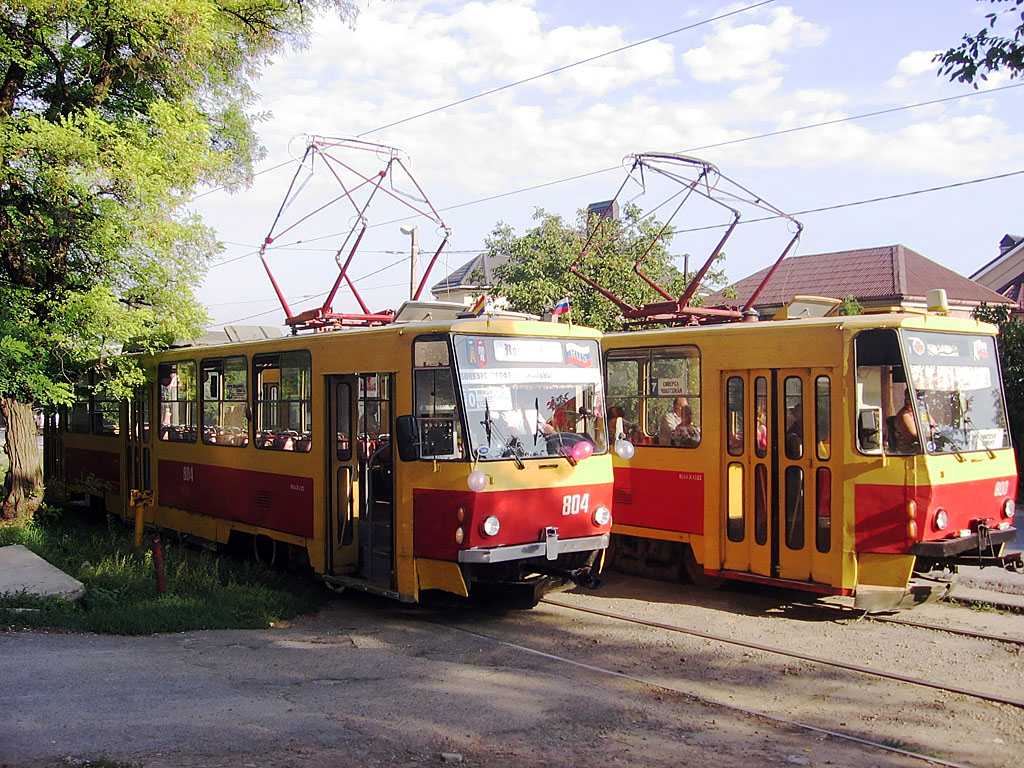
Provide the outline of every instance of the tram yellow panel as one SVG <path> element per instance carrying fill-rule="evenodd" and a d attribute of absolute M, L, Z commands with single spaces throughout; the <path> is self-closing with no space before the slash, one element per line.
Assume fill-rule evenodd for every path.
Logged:
<path fill-rule="evenodd" d="M 468 598 L 468 590 L 458 564 L 454 562 L 420 558 L 416 558 L 415 562 L 419 591 L 431 589 L 437 589 L 463 596 Z"/>

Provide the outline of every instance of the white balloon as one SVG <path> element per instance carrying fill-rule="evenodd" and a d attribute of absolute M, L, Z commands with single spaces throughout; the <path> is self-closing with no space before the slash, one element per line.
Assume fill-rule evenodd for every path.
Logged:
<path fill-rule="evenodd" d="M 487 474 L 479 470 L 475 470 L 468 475 L 467 484 L 470 489 L 475 492 L 479 492 L 485 489 L 489 483 L 489 478 Z"/>
<path fill-rule="evenodd" d="M 624 460 L 629 460 L 635 455 L 635 446 L 628 440 L 623 439 L 616 442 L 614 448 L 617 455 Z"/>

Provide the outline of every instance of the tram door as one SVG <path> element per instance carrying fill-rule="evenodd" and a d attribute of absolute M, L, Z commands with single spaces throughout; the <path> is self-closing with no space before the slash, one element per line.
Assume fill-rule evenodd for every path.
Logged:
<path fill-rule="evenodd" d="M 831 378 L 824 372 L 811 369 L 764 369 L 724 372 L 722 386 L 726 395 L 723 449 L 725 465 L 723 475 L 723 569 L 745 571 L 770 578 L 805 581 L 828 581 L 828 574 L 818 553 L 828 553 L 830 545 L 831 474 L 829 463 L 831 456 Z"/>
<path fill-rule="evenodd" d="M 133 398 L 128 403 L 128 427 L 125 431 L 126 447 L 125 455 L 127 488 L 131 490 L 152 490 L 151 461 L 151 423 L 150 418 L 151 412 L 152 388 L 148 386 L 136 388 Z M 130 493 L 123 493 L 125 506 L 130 503 Z"/>
<path fill-rule="evenodd" d="M 330 572 L 334 575 L 358 578 L 383 591 L 394 590 L 393 533 L 393 505 L 394 493 L 390 441 L 392 376 L 388 373 L 327 377 L 330 396 L 330 497 Z"/>

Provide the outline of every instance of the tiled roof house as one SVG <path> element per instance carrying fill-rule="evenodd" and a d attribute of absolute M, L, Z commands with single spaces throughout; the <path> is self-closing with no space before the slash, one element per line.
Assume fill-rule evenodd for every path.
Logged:
<path fill-rule="evenodd" d="M 1024 236 L 1007 234 L 1000 240 L 1000 254 L 972 275 L 972 280 L 1003 295 L 1020 306 L 1024 306 L 1024 245 Z"/>
<path fill-rule="evenodd" d="M 879 247 L 792 257 L 785 259 L 758 298 L 755 307 L 764 319 L 771 317 L 796 296 L 817 296 L 841 300 L 852 295 L 865 309 L 888 308 L 922 309 L 927 306 L 926 293 L 933 289 L 946 289 L 951 314 L 967 315 L 981 303 L 1008 303 L 1005 296 L 932 261 L 901 244 Z M 724 289 L 706 298 L 706 306 L 742 307 L 768 272 L 766 268 L 730 286 L 739 294 L 737 299 L 725 299 Z"/>
<path fill-rule="evenodd" d="M 432 286 L 430 290 L 436 299 L 469 305 L 493 284 L 494 271 L 509 260 L 508 254 L 493 254 L 481 253 L 451 272 L 442 280 Z"/>

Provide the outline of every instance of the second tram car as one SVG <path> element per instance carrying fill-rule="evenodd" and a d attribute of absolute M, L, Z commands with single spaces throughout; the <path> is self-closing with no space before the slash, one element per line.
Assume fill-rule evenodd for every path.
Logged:
<path fill-rule="evenodd" d="M 853 595 L 858 608 L 885 609 L 906 606 L 945 593 L 958 564 L 1020 566 L 1020 553 L 1003 553 L 1004 544 L 1014 539 L 1013 521 L 1017 479 L 992 325 L 932 313 L 870 315 L 670 328 L 612 334 L 603 339 L 610 419 L 614 433 L 635 443 L 632 460 L 615 460 L 613 555 L 616 565 L 641 572 L 685 567 L 698 583 L 725 578 L 760 582 L 826 594 Z"/>
<path fill-rule="evenodd" d="M 139 359 L 149 381 L 128 404 L 106 398 L 94 373 L 76 389 L 76 404 L 47 426 L 45 452 L 48 489 L 89 494 L 95 507 L 216 543 L 246 536 L 265 557 L 286 554 L 308 564 L 327 582 L 413 602 L 430 589 L 464 596 L 493 587 L 524 591 L 535 600 L 548 588 L 592 581 L 609 538 L 612 474 L 606 429 L 598 331 L 546 322 L 488 316 L 457 319 L 451 311 L 447 320 L 392 324 L 247 343 L 178 348 Z M 423 315 L 443 316 L 435 306 Z"/>

